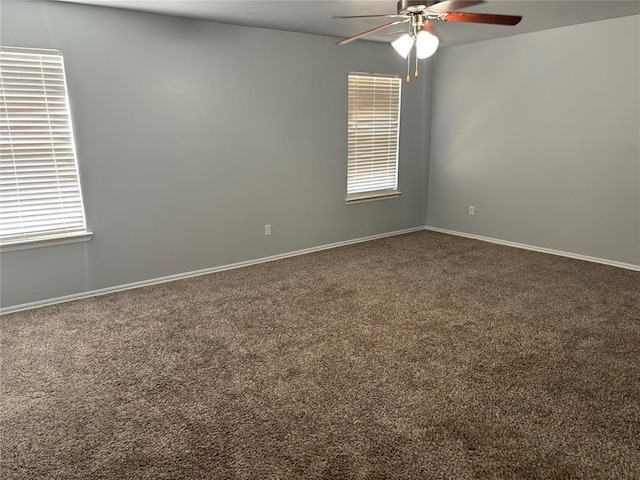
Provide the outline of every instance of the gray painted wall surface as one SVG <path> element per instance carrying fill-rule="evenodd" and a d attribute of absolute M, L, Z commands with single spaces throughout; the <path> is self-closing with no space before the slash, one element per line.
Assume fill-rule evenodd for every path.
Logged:
<path fill-rule="evenodd" d="M 640 16 L 632 16 L 522 35 L 443 49 L 438 53 L 434 69 L 432 138 L 429 162 L 427 225 L 640 265 L 640 77 Z M 468 216 L 469 205 L 475 205 L 475 216 Z"/>
<path fill-rule="evenodd" d="M 0 260 L 1 303 L 4 307 L 237 262 L 425 224 L 426 195 L 424 181 L 426 173 L 424 132 L 429 130 L 429 116 L 422 106 L 431 103 L 425 81 L 403 86 L 399 187 L 404 194 L 398 199 L 345 206 L 347 131 L 347 76 L 350 70 L 401 74 L 405 65 L 388 45 L 364 42 L 338 48 L 333 38 L 239 27 L 71 4 L 28 2 L 3 2 L 0 8 L 0 42 L 4 45 L 61 49 L 64 55 L 88 225 L 95 235 L 91 242 L 3 253 Z M 273 236 L 264 237 L 264 224 L 272 224 Z"/>

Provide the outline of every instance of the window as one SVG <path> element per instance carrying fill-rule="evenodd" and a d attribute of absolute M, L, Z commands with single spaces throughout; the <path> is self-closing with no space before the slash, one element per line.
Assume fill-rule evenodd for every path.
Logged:
<path fill-rule="evenodd" d="M 401 193 L 397 190 L 398 168 L 398 151 L 401 89 L 400 77 L 363 74 L 349 74 L 348 81 L 348 144 L 347 203 L 380 198 L 396 197 Z"/>
<path fill-rule="evenodd" d="M 62 56 L 59 51 L 5 47 L 0 47 L 0 246 L 6 250 L 85 240 L 91 236 L 87 231 L 75 152 Z"/>

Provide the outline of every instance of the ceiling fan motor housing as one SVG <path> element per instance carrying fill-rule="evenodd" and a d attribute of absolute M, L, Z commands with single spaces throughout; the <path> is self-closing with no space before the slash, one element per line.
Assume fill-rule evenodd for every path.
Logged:
<path fill-rule="evenodd" d="M 397 10 L 398 14 L 407 15 L 421 14 L 429 7 L 441 2 L 441 0 L 399 0 L 397 4 Z"/>

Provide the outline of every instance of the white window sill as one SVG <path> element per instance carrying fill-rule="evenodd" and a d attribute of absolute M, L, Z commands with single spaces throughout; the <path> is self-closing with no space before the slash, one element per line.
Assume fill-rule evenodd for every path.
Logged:
<path fill-rule="evenodd" d="M 382 191 L 364 192 L 360 193 L 347 195 L 346 200 L 346 204 L 353 204 L 367 202 L 397 198 L 401 195 L 401 192 L 396 190 L 380 190 Z"/>
<path fill-rule="evenodd" d="M 90 241 L 93 234 L 92 232 L 81 232 L 79 233 L 65 235 L 49 236 L 35 237 L 31 239 L 25 239 L 12 242 L 8 242 L 0 244 L 0 252 L 4 253 L 5 252 L 50 246 Z"/>

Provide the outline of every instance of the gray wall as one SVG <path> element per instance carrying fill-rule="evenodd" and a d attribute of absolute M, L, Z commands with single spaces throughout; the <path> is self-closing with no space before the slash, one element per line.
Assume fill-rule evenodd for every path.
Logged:
<path fill-rule="evenodd" d="M 422 106 L 430 101 L 425 81 L 403 86 L 399 187 L 404 194 L 398 199 L 345 206 L 347 130 L 347 76 L 350 70 L 401 74 L 405 65 L 388 45 L 366 42 L 337 48 L 334 38 L 231 26 L 74 4 L 3 1 L 0 12 L 0 40 L 3 45 L 61 49 L 64 55 L 88 224 L 95 235 L 91 242 L 3 253 L 0 260 L 1 304 L 5 307 L 256 258 L 425 224 L 425 134 L 429 116 Z M 272 224 L 273 236 L 264 237 L 264 224 Z"/>
<path fill-rule="evenodd" d="M 438 52 L 434 69 L 432 138 L 429 165 L 427 225 L 640 265 L 640 85 L 639 70 L 640 48 L 640 16 L 632 16 L 522 35 L 443 49 Z M 476 216 L 468 216 L 468 205 L 476 206 Z"/>

